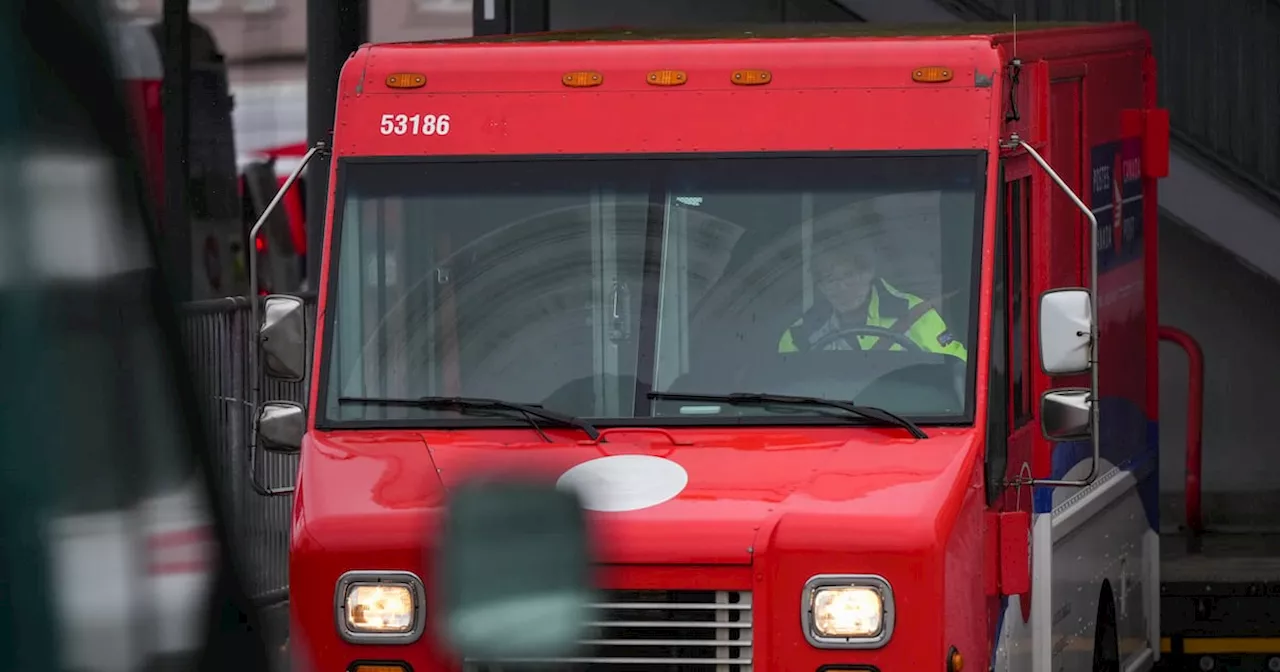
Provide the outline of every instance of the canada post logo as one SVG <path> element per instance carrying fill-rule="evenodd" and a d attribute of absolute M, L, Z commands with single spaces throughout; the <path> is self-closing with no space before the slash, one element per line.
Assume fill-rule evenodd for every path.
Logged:
<path fill-rule="evenodd" d="M 1095 146 L 1091 153 L 1091 210 L 1098 222 L 1099 230 L 1097 245 L 1100 273 L 1137 259 L 1141 256 L 1143 238 L 1141 160 L 1139 139 L 1127 139 Z"/>

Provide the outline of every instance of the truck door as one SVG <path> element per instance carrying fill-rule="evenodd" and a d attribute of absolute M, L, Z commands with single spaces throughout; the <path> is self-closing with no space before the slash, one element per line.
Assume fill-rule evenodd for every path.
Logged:
<path fill-rule="evenodd" d="M 1044 214 L 1034 222 L 1034 239 L 1047 241 L 1041 248 L 1053 250 L 1037 268 L 1031 282 L 1033 297 L 1050 288 L 1087 286 L 1092 258 L 1089 229 L 1082 214 L 1064 193 L 1048 184 L 1045 180 Z M 1065 65 L 1052 71 L 1050 89 L 1049 160 L 1065 183 L 1077 194 L 1087 194 L 1082 133 L 1084 115 L 1082 100 L 1084 68 Z M 1050 379 L 1038 366 L 1034 369 L 1036 390 L 1067 386 L 1089 386 L 1088 374 Z"/>
<path fill-rule="evenodd" d="M 1002 183 L 999 202 L 1004 254 L 1003 275 L 1005 307 L 1004 315 L 997 318 L 1003 320 L 1006 364 L 1006 389 L 1008 448 L 1007 479 L 1030 475 L 1024 472 L 1024 465 L 1029 466 L 1035 441 L 1040 440 L 1038 427 L 1035 421 L 1033 383 L 1033 344 L 1031 334 L 1031 267 L 1033 262 L 1029 235 L 1033 217 L 1033 164 L 1028 156 L 1021 154 L 1006 158 L 1002 167 Z M 1006 509 L 1031 510 L 1031 496 L 1027 493 L 1010 493 L 1014 501 L 1006 501 Z"/>
<path fill-rule="evenodd" d="M 1044 269 L 1046 284 L 1041 288 L 1083 286 L 1090 262 L 1086 243 L 1089 234 L 1078 208 L 1059 190 L 1050 188 L 1048 199 L 1051 217 L 1042 222 L 1043 232 L 1055 253 L 1047 261 Z M 1049 159 L 1067 185 L 1077 194 L 1082 194 L 1082 162 L 1083 156 L 1081 132 L 1082 120 L 1081 92 L 1083 79 L 1079 74 L 1050 81 L 1050 136 Z"/>
<path fill-rule="evenodd" d="M 1081 223 L 1081 215 L 1068 198 L 1050 184 L 1028 156 L 1016 151 L 1003 159 L 1001 189 L 998 202 L 1004 252 L 1002 276 L 1005 312 L 995 318 L 1004 323 L 1005 403 L 1007 415 L 1008 457 L 1006 478 L 1027 477 L 1033 455 L 1048 455 L 1046 451 L 1033 450 L 1044 440 L 1038 429 L 1036 402 L 1039 391 L 1051 385 L 1034 354 L 1038 348 L 1035 334 L 1034 297 L 1048 288 L 1080 286 L 1089 261 L 1084 241 L 1088 231 Z M 1082 109 L 1080 95 L 1083 69 L 1063 71 L 1050 84 L 1049 158 L 1065 182 L 1079 194 L 1082 177 L 1081 122 Z M 1005 507 L 1034 511 L 1033 498 L 1024 492 L 1020 498 L 1016 493 L 1006 493 Z M 1036 494 L 1044 500 L 1038 509 L 1047 509 L 1054 491 L 1045 489 Z M 1052 381 L 1055 386 L 1087 383 L 1082 376 L 1078 381 L 1067 379 Z M 1046 473 L 1053 465 L 1036 465 L 1035 473 Z"/>
<path fill-rule="evenodd" d="M 1036 184 L 1024 237 L 1034 242 L 1025 253 L 1036 257 L 1027 259 L 1026 266 L 1030 271 L 1024 290 L 1026 313 L 1036 309 L 1034 298 L 1042 292 L 1054 288 L 1087 286 L 1091 259 L 1088 228 L 1080 211 L 1062 191 L 1054 187 L 1043 173 L 1034 170 Z M 1083 110 L 1081 97 L 1084 68 L 1066 62 L 1052 70 L 1049 91 L 1048 160 L 1071 190 L 1077 194 L 1085 193 L 1082 136 Z M 1089 386 L 1089 375 L 1068 376 L 1052 379 L 1042 371 L 1035 356 L 1030 355 L 1027 379 L 1028 394 L 1034 402 L 1041 390 L 1066 386 Z M 1028 353 L 1038 352 L 1035 329 L 1036 318 L 1032 315 L 1027 323 Z M 1041 509 L 1047 508 L 1055 497 L 1060 502 L 1067 494 L 1043 488 L 1039 495 L 1043 500 Z M 1064 464 L 1052 467 L 1058 470 L 1054 477 L 1061 477 L 1069 465 Z M 1048 443 L 1037 431 L 1030 441 Z M 1058 459 L 1068 460 L 1071 453 L 1065 451 Z M 1042 450 L 1033 454 L 1045 455 L 1050 453 Z"/>
<path fill-rule="evenodd" d="M 1089 261 L 1082 216 L 1070 200 L 1050 183 L 1026 155 L 1016 152 L 1003 160 L 1000 211 L 1004 240 L 1005 323 L 1007 376 L 1008 448 L 1008 477 L 1016 477 L 1035 454 L 1046 455 L 1047 451 L 1033 451 L 1044 440 L 1038 429 L 1036 401 L 1039 391 L 1052 386 L 1088 384 L 1084 376 L 1051 381 L 1040 369 L 1037 356 L 1035 297 L 1048 288 L 1082 286 Z M 1068 186 L 1079 194 L 1082 179 L 1081 98 L 1081 75 L 1072 73 L 1050 83 L 1050 127 L 1049 159 Z M 1032 499 L 1024 493 L 1019 502 L 1007 501 L 1009 508 L 1030 509 Z M 1054 491 L 1045 489 L 1037 495 L 1046 499 L 1039 508 L 1046 509 Z M 1052 465 L 1036 465 L 1038 474 L 1050 469 Z"/>

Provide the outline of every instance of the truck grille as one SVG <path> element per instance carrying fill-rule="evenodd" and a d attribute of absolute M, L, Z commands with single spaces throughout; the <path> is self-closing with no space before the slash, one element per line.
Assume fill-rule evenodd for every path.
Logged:
<path fill-rule="evenodd" d="M 581 650 L 573 657 L 536 660 L 468 661 L 467 672 L 503 672 L 502 664 L 535 663 L 555 666 L 549 669 L 582 672 L 750 672 L 752 668 L 752 612 L 750 592 L 714 591 L 619 590 L 605 592 L 603 602 L 596 604 Z"/>

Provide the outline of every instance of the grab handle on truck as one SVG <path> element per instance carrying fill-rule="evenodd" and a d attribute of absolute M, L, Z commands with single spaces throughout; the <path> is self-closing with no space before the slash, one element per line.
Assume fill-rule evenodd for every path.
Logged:
<path fill-rule="evenodd" d="M 1171 326 L 1161 325 L 1158 332 L 1159 340 L 1170 342 L 1184 351 L 1188 365 L 1188 383 L 1185 470 L 1185 505 L 1186 525 L 1190 533 L 1197 535 L 1203 533 L 1202 501 L 1202 436 L 1204 401 L 1204 363 L 1203 352 L 1199 344 L 1190 334 Z"/>

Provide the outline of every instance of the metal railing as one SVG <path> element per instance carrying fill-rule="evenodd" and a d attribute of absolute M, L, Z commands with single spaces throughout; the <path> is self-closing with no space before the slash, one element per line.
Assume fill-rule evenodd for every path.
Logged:
<path fill-rule="evenodd" d="M 982 20 L 1008 20 L 1016 14 L 1018 21 L 1135 21 L 1151 34 L 1158 70 L 1159 101 L 1170 113 L 1173 135 L 1182 147 L 1280 207 L 1280 106 L 1280 88 L 1269 74 L 1280 67 L 1280 0 L 1234 0 L 1215 2 L 1200 0 L 940 0 L 964 16 Z"/>
<path fill-rule="evenodd" d="M 252 324 L 251 307 L 246 296 L 193 302 L 183 306 L 181 332 L 191 362 L 204 417 L 207 423 L 218 477 L 230 494 L 235 539 L 245 542 L 241 548 L 252 598 L 265 605 L 287 599 L 289 538 L 293 496 L 261 497 L 250 487 L 247 473 L 252 436 L 253 415 L 248 403 L 250 389 L 248 347 L 255 345 L 256 325 Z M 265 453 L 260 467 L 263 480 L 268 486 L 289 485 L 295 481 L 298 457 Z M 287 383 L 263 377 L 261 383 L 265 400 L 294 400 L 305 404 L 309 381 Z M 309 324 L 315 324 L 316 296 L 304 294 Z M 313 330 L 307 338 L 315 339 Z"/>
<path fill-rule="evenodd" d="M 1186 524 L 1189 534 L 1196 535 L 1204 532 L 1202 509 L 1203 458 L 1202 453 L 1204 402 L 1204 355 L 1199 343 L 1189 333 L 1171 326 L 1161 325 L 1159 329 L 1159 339 L 1173 344 L 1184 351 L 1188 366 L 1188 393 L 1186 414 L 1187 440 L 1185 459 L 1185 502 Z"/>

